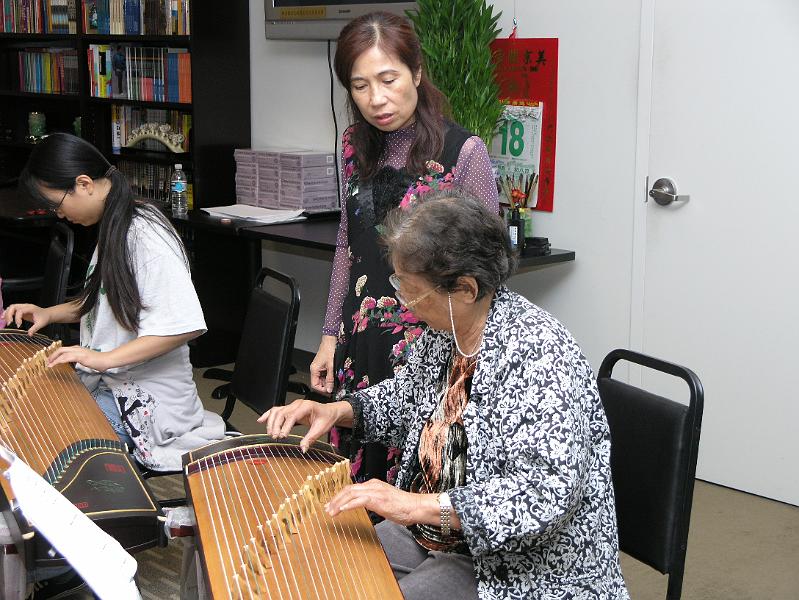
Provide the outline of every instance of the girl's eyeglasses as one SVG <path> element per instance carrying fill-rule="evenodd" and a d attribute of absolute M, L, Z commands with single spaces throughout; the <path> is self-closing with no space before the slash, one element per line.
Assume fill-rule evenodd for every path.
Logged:
<path fill-rule="evenodd" d="M 406 308 L 410 309 L 437 290 L 441 286 L 437 286 L 429 290 L 423 294 L 409 301 L 407 301 L 400 291 L 401 281 L 395 272 L 389 276 L 389 281 L 395 290 L 395 296 Z"/>
<path fill-rule="evenodd" d="M 56 213 L 65 200 L 66 196 L 69 192 L 68 188 L 64 193 L 61 199 L 58 203 L 53 203 L 48 206 L 48 211 L 49 209 L 52 213 Z"/>

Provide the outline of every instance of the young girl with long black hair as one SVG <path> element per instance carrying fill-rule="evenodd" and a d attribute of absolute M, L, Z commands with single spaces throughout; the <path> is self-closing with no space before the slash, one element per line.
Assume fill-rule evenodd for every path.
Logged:
<path fill-rule="evenodd" d="M 90 142 L 68 134 L 52 134 L 35 147 L 20 178 L 21 189 L 46 203 L 58 216 L 85 226 L 99 225 L 97 245 L 89 266 L 85 287 L 77 297 L 63 304 L 44 308 L 31 304 L 13 304 L 5 310 L 5 320 L 20 326 L 23 320 L 31 322 L 30 335 L 51 323 L 80 322 L 80 345 L 61 348 L 52 355 L 49 366 L 67 362 L 75 363 L 79 375 L 122 440 L 128 443 L 138 461 L 153 470 L 180 470 L 182 453 L 224 437 L 224 424 L 219 416 L 204 411 L 194 384 L 187 342 L 206 331 L 204 317 L 191 278 L 184 248 L 173 227 L 157 208 L 135 200 L 127 180 Z"/>

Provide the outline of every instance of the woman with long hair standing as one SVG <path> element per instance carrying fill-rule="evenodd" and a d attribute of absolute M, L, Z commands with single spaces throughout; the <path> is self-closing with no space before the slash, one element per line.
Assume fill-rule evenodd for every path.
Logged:
<path fill-rule="evenodd" d="M 98 225 L 97 244 L 88 269 L 85 287 L 77 297 L 63 304 L 44 308 L 31 304 L 13 304 L 4 311 L 8 323 L 31 322 L 30 335 L 51 323 L 80 322 L 80 345 L 63 347 L 52 354 L 49 364 L 76 363 L 77 372 L 119 436 L 129 447 L 138 461 L 152 470 L 180 470 L 182 453 L 224 437 L 224 423 L 220 417 L 203 410 L 193 379 L 187 342 L 206 331 L 203 314 L 191 278 L 184 248 L 173 227 L 157 208 L 135 200 L 128 181 L 92 144 L 70 134 L 52 134 L 34 149 L 20 179 L 20 188 L 49 206 L 52 211 L 71 222 L 86 226 Z"/>
<path fill-rule="evenodd" d="M 337 396 L 381 382 L 403 366 L 411 345 L 421 332 L 420 324 L 408 307 L 397 301 L 390 278 L 394 271 L 384 257 L 378 239 L 385 216 L 396 206 L 408 206 L 427 191 L 457 185 L 474 193 L 493 213 L 498 211 L 497 191 L 487 151 L 482 140 L 445 118 L 447 100 L 426 76 L 419 40 L 407 19 L 377 11 L 351 21 L 340 33 L 335 58 L 336 77 L 347 91 L 352 125 L 342 134 L 342 212 L 322 339 L 310 369 L 313 388 Z M 391 480 L 397 466 L 398 452 L 372 443 L 361 449 L 350 447 L 348 434 L 339 431 L 341 449 L 354 455 L 353 469 L 358 481 L 375 477 Z"/>

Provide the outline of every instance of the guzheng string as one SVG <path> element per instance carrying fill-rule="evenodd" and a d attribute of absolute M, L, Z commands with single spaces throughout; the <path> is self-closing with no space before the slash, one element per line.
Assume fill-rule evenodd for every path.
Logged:
<path fill-rule="evenodd" d="M 75 374 L 66 366 L 51 368 L 46 367 L 47 356 L 53 352 L 59 344 L 47 345 L 50 341 L 42 335 L 28 336 L 26 332 L 3 331 L 0 335 L 0 377 L 3 383 L 0 394 L 0 437 L 5 443 L 51 483 L 55 483 L 72 460 L 81 453 L 94 448 L 121 448 L 119 443 L 99 410 L 91 411 L 93 402 L 75 400 L 81 395 L 90 397 Z M 100 432 L 109 439 L 98 439 L 98 426 Z"/>
<path fill-rule="evenodd" d="M 3 334 L 3 349 L 11 360 L 11 364 L 3 363 L 3 382 L 4 426 L 3 431 L 12 448 L 16 450 L 30 462 L 35 459 L 40 473 L 49 466 L 44 463 L 47 447 L 56 447 L 57 440 L 53 440 L 50 431 L 44 427 L 43 416 L 34 406 L 40 396 L 38 376 L 29 374 L 28 359 L 38 351 L 45 347 L 46 342 L 41 339 L 32 339 L 24 334 Z M 13 368 L 14 363 L 19 366 Z"/>
<path fill-rule="evenodd" d="M 210 554 L 214 554 L 215 564 L 214 573 L 220 570 L 224 588 L 232 598 L 380 598 L 382 588 L 367 552 L 364 528 L 371 526 L 365 511 L 353 511 L 332 519 L 323 511 L 323 504 L 350 480 L 348 462 L 330 466 L 330 457 L 314 449 L 300 456 L 294 447 L 282 444 L 245 446 L 236 450 L 233 459 L 223 451 L 197 461 L 198 468 L 192 474 L 201 492 L 192 487 L 193 495 L 200 493 L 209 516 L 214 543 L 201 539 L 208 567 Z M 350 540 L 352 544 L 335 544 L 331 538 Z M 353 517 L 355 513 L 361 514 L 361 524 Z M 343 564 L 348 573 L 336 568 Z"/>

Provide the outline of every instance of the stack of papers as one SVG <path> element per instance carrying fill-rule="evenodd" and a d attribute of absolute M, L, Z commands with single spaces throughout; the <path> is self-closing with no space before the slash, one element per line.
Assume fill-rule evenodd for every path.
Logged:
<path fill-rule="evenodd" d="M 270 209 L 240 204 L 236 205 L 204 208 L 202 210 L 212 216 L 246 220 L 259 224 L 271 224 L 286 223 L 304 220 L 306 218 L 303 214 L 303 210 L 286 210 Z"/>

